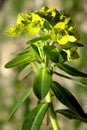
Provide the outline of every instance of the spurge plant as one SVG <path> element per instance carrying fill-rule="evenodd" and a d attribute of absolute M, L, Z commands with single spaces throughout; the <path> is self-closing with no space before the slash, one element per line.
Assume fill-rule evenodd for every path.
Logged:
<path fill-rule="evenodd" d="M 31 72 L 35 72 L 35 76 L 31 87 L 28 88 L 23 95 L 19 100 L 14 107 L 10 116 L 10 118 L 11 118 L 13 114 L 18 108 L 26 99 L 30 94 L 32 92 L 34 93 L 39 101 L 36 107 L 28 113 L 27 114 L 23 123 L 22 130 L 37 130 L 39 129 L 45 114 L 48 111 L 51 122 L 54 130 L 58 130 L 60 129 L 56 118 L 56 114 L 59 113 L 70 119 L 75 119 L 87 123 L 87 115 L 84 111 L 80 105 L 77 100 L 69 90 L 61 85 L 56 81 L 53 80 L 53 74 L 54 74 L 63 78 L 65 78 L 76 81 L 76 82 L 80 83 L 80 81 L 72 77 L 82 77 L 87 78 L 87 74 L 81 72 L 73 67 L 71 67 L 68 63 L 77 59 L 79 59 L 79 55 L 77 51 L 78 47 L 83 47 L 83 44 L 79 43 L 79 35 L 77 31 L 76 30 L 76 26 L 72 21 L 70 16 L 63 11 L 58 12 L 57 10 L 53 8 L 43 7 L 39 10 L 37 11 L 32 11 L 28 13 L 20 13 L 18 16 L 16 24 L 10 28 L 6 31 L 8 35 L 13 36 L 25 35 L 24 36 L 29 39 L 26 43 L 27 48 L 25 48 L 21 51 L 17 51 L 18 56 L 6 64 L 5 67 L 8 68 L 20 66 L 23 66 L 23 69 L 21 73 L 21 77 L 22 79 L 26 76 Z M 66 106 L 66 109 L 61 109 L 55 110 L 53 105 L 52 102 L 52 97 L 55 96 L 60 102 Z M 65 72 L 65 74 L 57 72 L 59 69 Z M 67 72 L 68 75 L 66 75 Z"/>

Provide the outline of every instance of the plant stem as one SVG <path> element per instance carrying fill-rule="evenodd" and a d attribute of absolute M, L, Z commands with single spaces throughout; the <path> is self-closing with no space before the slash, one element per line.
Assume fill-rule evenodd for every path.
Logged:
<path fill-rule="evenodd" d="M 54 130 L 60 130 L 56 117 L 53 107 L 51 97 L 50 91 L 49 91 L 46 97 L 46 101 L 50 104 L 49 105 L 48 109 L 51 122 Z"/>

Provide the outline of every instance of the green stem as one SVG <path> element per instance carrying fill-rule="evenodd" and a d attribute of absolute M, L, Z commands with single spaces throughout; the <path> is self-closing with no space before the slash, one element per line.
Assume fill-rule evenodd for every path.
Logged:
<path fill-rule="evenodd" d="M 51 99 L 51 96 L 50 91 L 49 91 L 46 97 L 46 100 L 49 104 L 48 110 L 49 112 L 51 122 L 54 130 L 60 130 L 56 117 L 53 107 Z"/>

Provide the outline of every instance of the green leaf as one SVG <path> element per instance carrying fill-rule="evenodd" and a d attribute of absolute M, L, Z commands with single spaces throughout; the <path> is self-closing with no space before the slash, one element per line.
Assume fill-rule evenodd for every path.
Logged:
<path fill-rule="evenodd" d="M 84 112 L 82 108 L 76 99 L 71 93 L 72 92 L 68 92 L 70 91 L 68 90 L 60 85 L 60 84 L 54 81 L 53 83 L 52 81 L 51 88 L 58 100 L 66 106 L 72 111 L 81 115 L 84 116 Z"/>
<path fill-rule="evenodd" d="M 65 51 L 61 50 L 60 52 L 61 56 L 61 60 L 59 61 L 65 62 L 67 59 L 67 53 Z"/>
<path fill-rule="evenodd" d="M 44 46 L 44 51 L 48 58 L 55 63 L 58 63 L 59 62 L 60 54 L 58 48 L 54 46 Z"/>
<path fill-rule="evenodd" d="M 79 113 L 74 113 L 74 112 L 68 109 L 60 109 L 55 111 L 63 115 L 69 119 L 74 119 L 79 120 L 83 122 L 87 123 L 87 114 L 85 114 L 85 117 L 83 117 L 79 115 L 77 114 Z"/>
<path fill-rule="evenodd" d="M 31 44 L 37 42 L 38 41 L 42 41 L 40 40 L 45 41 L 47 40 L 51 37 L 48 35 L 43 36 L 37 37 L 28 41 L 27 40 L 27 44 Z"/>
<path fill-rule="evenodd" d="M 79 115 L 75 115 L 77 114 L 68 109 L 60 109 L 55 111 L 63 115 L 69 119 L 79 119 Z"/>
<path fill-rule="evenodd" d="M 38 61 L 41 61 L 41 59 L 39 51 L 37 46 L 33 44 L 31 44 L 31 46 L 34 52 L 33 52 L 35 56 Z"/>
<path fill-rule="evenodd" d="M 87 83 L 86 83 L 82 81 L 80 81 L 75 78 L 70 77 L 60 73 L 54 71 L 53 73 L 64 78 L 71 80 L 80 85 L 87 87 Z"/>
<path fill-rule="evenodd" d="M 49 91 L 52 78 L 52 77 L 49 72 L 48 68 L 42 68 L 44 69 L 39 69 L 37 75 L 34 80 L 33 87 L 34 92 L 38 99 L 43 99 L 46 95 L 48 92 Z"/>
<path fill-rule="evenodd" d="M 71 77 L 64 75 L 55 71 L 53 73 L 64 78 L 71 79 L 73 79 Z"/>
<path fill-rule="evenodd" d="M 76 69 L 66 64 L 62 64 L 58 63 L 57 66 L 59 68 L 70 75 L 74 76 L 83 77 L 87 77 L 87 74 L 84 73 L 79 71 L 79 70 Z"/>
<path fill-rule="evenodd" d="M 35 60 L 35 57 L 32 52 L 29 52 L 22 54 L 12 60 L 5 65 L 6 68 L 9 68 L 21 65 L 28 63 L 29 63 Z"/>
<path fill-rule="evenodd" d="M 37 74 L 38 70 L 40 69 L 42 65 L 36 61 L 32 62 L 30 64 L 33 71 L 33 72 Z"/>
<path fill-rule="evenodd" d="M 19 73 L 18 78 L 19 80 L 23 80 L 27 75 L 28 77 L 28 73 L 29 75 L 32 70 L 30 63 L 29 65 L 28 65 Z"/>
<path fill-rule="evenodd" d="M 76 46 L 77 47 L 81 47 L 85 46 L 81 43 L 77 42 L 69 42 L 65 45 L 63 45 L 64 47 L 64 49 L 68 49 L 72 48 Z"/>
<path fill-rule="evenodd" d="M 11 53 L 11 55 L 19 55 L 24 53 L 29 52 L 31 51 L 31 47 L 29 45 L 28 47 L 22 50 L 17 50 Z"/>
<path fill-rule="evenodd" d="M 48 107 L 48 104 L 46 103 L 42 103 L 40 104 L 29 113 L 26 118 L 23 124 L 22 130 L 39 130 L 41 123 L 46 112 Z"/>
<path fill-rule="evenodd" d="M 81 47 L 85 46 L 81 43 L 77 42 L 74 42 L 70 44 L 74 45 L 72 46 L 76 45 L 77 47 Z"/>
<path fill-rule="evenodd" d="M 10 119 L 15 112 L 20 106 L 21 104 L 22 106 L 22 104 L 30 94 L 32 91 L 32 87 L 29 87 L 21 97 L 17 102 L 13 108 L 9 118 Z"/>

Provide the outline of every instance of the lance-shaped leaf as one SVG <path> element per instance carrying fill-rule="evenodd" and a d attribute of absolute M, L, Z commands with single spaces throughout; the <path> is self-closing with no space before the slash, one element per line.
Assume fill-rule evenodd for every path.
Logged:
<path fill-rule="evenodd" d="M 12 60 L 5 65 L 6 68 L 9 68 L 21 65 L 29 63 L 35 60 L 35 57 L 32 52 L 28 52 L 23 54 L 22 54 Z"/>
<path fill-rule="evenodd" d="M 22 50 L 17 50 L 11 53 L 11 55 L 19 55 L 24 53 L 29 52 L 31 51 L 31 47 L 29 45 L 28 47 Z"/>
<path fill-rule="evenodd" d="M 32 87 L 29 87 L 25 92 L 20 98 L 17 102 L 13 108 L 9 118 L 10 119 L 15 112 L 26 99 L 30 94 L 32 91 Z"/>
<path fill-rule="evenodd" d="M 69 42 L 65 45 L 63 45 L 64 50 L 65 49 L 69 49 L 73 47 L 81 47 L 85 46 L 81 43 L 77 42 Z"/>
<path fill-rule="evenodd" d="M 57 48 L 53 46 L 44 46 L 44 51 L 47 57 L 52 61 L 56 63 L 60 62 L 59 61 L 60 55 L 58 48 Z"/>
<path fill-rule="evenodd" d="M 45 41 L 47 40 L 51 37 L 48 35 L 43 36 L 37 37 L 28 41 L 27 40 L 27 44 L 31 44 L 37 42 L 38 41 L 42 41 L 40 40 Z"/>
<path fill-rule="evenodd" d="M 54 70 L 54 74 L 55 74 L 61 77 L 71 80 L 80 85 L 87 87 L 87 83 L 82 80 L 82 81 L 79 80 L 75 78 L 73 78 L 69 76 L 67 76 L 63 74 L 59 73 L 55 71 Z"/>
<path fill-rule="evenodd" d="M 24 79 L 25 77 L 29 75 L 32 70 L 31 65 L 29 64 L 19 73 L 18 78 L 20 81 Z"/>
<path fill-rule="evenodd" d="M 85 117 L 83 117 L 79 115 L 77 114 L 79 113 L 74 113 L 74 112 L 68 109 L 60 109 L 55 111 L 63 115 L 69 119 L 74 119 L 79 120 L 83 122 L 87 123 L 87 114 L 85 114 Z"/>
<path fill-rule="evenodd" d="M 33 53 L 35 56 L 37 60 L 41 61 L 41 59 L 39 51 L 37 46 L 33 44 L 31 46 L 34 52 Z"/>
<path fill-rule="evenodd" d="M 68 92 L 70 91 L 68 90 L 60 85 L 60 84 L 54 81 L 53 83 L 52 81 L 51 88 L 58 100 L 66 106 L 72 111 L 81 115 L 84 116 L 84 112 L 82 108 L 76 99 L 71 93 L 72 92 Z"/>
<path fill-rule="evenodd" d="M 79 119 L 79 115 L 75 115 L 77 114 L 68 109 L 60 109 L 55 111 L 57 112 L 55 113 L 59 113 L 63 115 L 69 119 Z"/>
<path fill-rule="evenodd" d="M 48 107 L 48 104 L 46 103 L 42 103 L 40 104 L 29 113 L 26 118 L 23 124 L 22 130 L 39 130 L 41 123 L 46 112 Z"/>
<path fill-rule="evenodd" d="M 38 70 L 41 68 L 41 64 L 40 64 L 36 61 L 32 62 L 31 61 L 30 65 L 33 71 L 33 72 L 37 74 Z"/>
<path fill-rule="evenodd" d="M 34 92 L 37 97 L 37 98 L 42 99 L 45 97 L 48 92 L 49 91 L 52 78 L 52 77 L 49 72 L 49 69 L 47 68 L 42 68 L 44 69 L 39 69 L 37 73 L 37 75 L 34 80 L 33 87 Z"/>
<path fill-rule="evenodd" d="M 87 77 L 87 74 L 84 73 L 79 71 L 79 70 L 76 69 L 66 64 L 63 64 L 59 63 L 58 62 L 57 67 L 69 74 L 73 76 L 83 77 Z"/>

